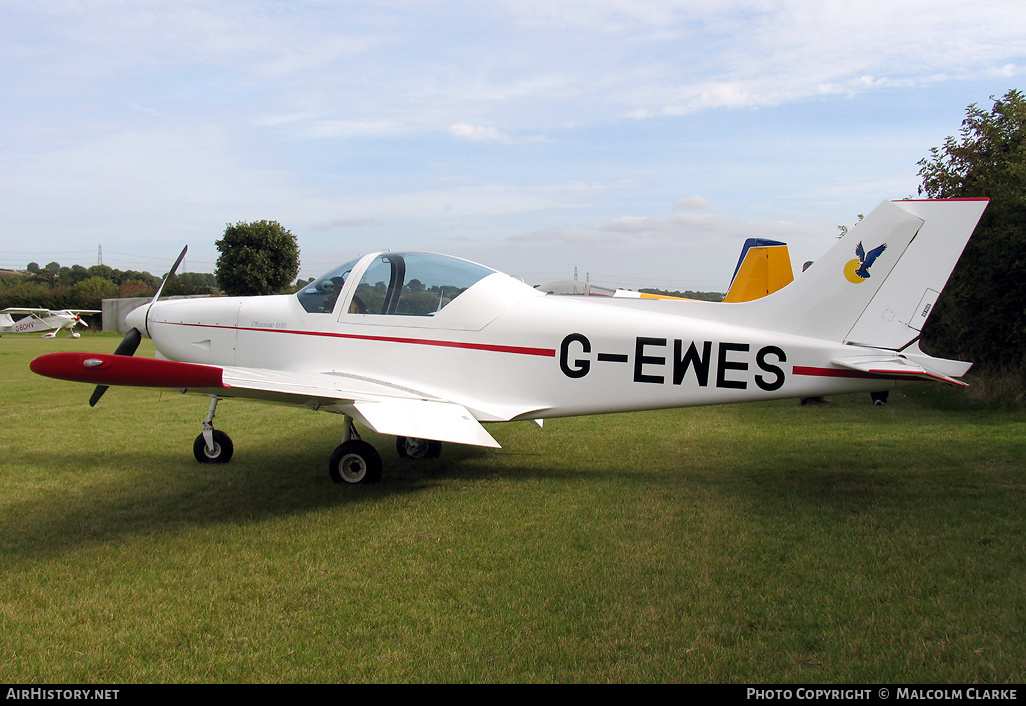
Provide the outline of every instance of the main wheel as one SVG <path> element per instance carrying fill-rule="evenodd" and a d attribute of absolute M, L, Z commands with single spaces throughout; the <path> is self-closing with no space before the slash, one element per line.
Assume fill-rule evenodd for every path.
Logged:
<path fill-rule="evenodd" d="M 442 445 L 441 441 L 423 439 L 408 437 L 397 437 L 396 442 L 397 453 L 401 457 L 420 459 L 421 458 L 436 458 L 441 454 Z"/>
<path fill-rule="evenodd" d="M 329 474 L 333 482 L 341 484 L 365 484 L 374 483 L 380 480 L 382 472 L 382 462 L 379 454 L 369 443 L 359 440 L 351 440 L 338 446 L 332 454 L 329 464 Z"/>
<path fill-rule="evenodd" d="M 233 444 L 230 438 L 225 432 L 215 429 L 213 432 L 213 449 L 208 449 L 204 437 L 202 433 L 196 438 L 193 449 L 195 458 L 201 463 L 227 463 L 231 458 L 233 454 Z"/>

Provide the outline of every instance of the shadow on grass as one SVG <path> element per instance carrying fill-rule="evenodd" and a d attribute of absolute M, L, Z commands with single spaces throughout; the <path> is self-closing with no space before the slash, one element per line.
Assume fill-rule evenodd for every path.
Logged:
<path fill-rule="evenodd" d="M 382 453 L 385 468 L 382 482 L 368 486 L 336 486 L 328 477 L 327 460 L 337 441 L 316 427 L 278 427 L 272 435 L 237 439 L 236 456 L 229 465 L 200 465 L 193 460 L 187 442 L 172 448 L 119 448 L 101 453 L 67 449 L 30 451 L 22 457 L 39 477 L 52 478 L 54 483 L 7 504 L 0 549 L 9 556 L 49 555 L 128 537 L 163 533 L 186 527 L 253 522 L 332 509 L 345 513 L 452 484 L 497 480 L 508 483 L 571 481 L 587 488 L 609 486 L 635 497 L 654 490 L 683 504 L 712 494 L 737 500 L 756 515 L 793 517 L 797 523 L 803 515 L 844 518 L 883 506 L 900 511 L 914 508 L 932 495 L 960 492 L 956 481 L 974 454 L 958 445 L 938 444 L 935 432 L 922 428 L 923 439 L 910 439 L 908 428 L 922 429 L 913 419 L 900 421 L 906 437 L 872 439 L 864 429 L 850 428 L 853 414 L 872 420 L 875 412 L 825 411 L 814 415 L 790 405 L 742 410 L 691 412 L 676 410 L 643 417 L 561 420 L 548 424 L 542 436 L 513 425 L 498 427 L 504 448 L 500 451 L 448 444 L 440 459 L 417 461 L 396 456 L 393 437 L 366 436 Z M 689 420 L 704 421 L 701 435 L 673 434 Z M 800 424 L 808 431 L 787 439 L 787 430 Z M 711 423 L 713 415 L 725 416 L 726 423 Z M 624 432 L 609 434 L 621 421 Z"/>
<path fill-rule="evenodd" d="M 402 459 L 394 451 L 394 438 L 364 435 L 381 452 L 385 473 L 377 484 L 353 486 L 334 484 L 328 476 L 328 459 L 337 439 L 325 439 L 320 430 L 284 431 L 271 440 L 246 440 L 229 464 L 197 464 L 185 442 L 180 450 L 129 448 L 98 453 L 67 449 L 23 452 L 21 462 L 53 481 L 39 484 L 28 499 L 6 503 L 6 528 L 0 535 L 0 551 L 9 556 L 37 556 L 64 552 L 128 537 L 172 531 L 183 527 L 252 522 L 334 508 L 340 511 L 426 491 L 449 481 L 501 476 L 510 478 L 554 475 L 552 470 L 522 464 L 497 466 L 489 462 L 495 454 L 487 449 L 447 444 L 442 458 L 426 460 Z M 538 460 L 538 454 L 524 454 Z"/>

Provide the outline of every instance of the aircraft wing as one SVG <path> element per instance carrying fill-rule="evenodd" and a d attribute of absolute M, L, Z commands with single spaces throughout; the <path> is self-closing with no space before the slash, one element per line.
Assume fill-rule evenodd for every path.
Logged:
<path fill-rule="evenodd" d="M 102 313 L 102 310 L 80 309 L 58 309 L 36 308 L 9 307 L 2 310 L 2 313 L 32 313 L 53 314 L 60 313 L 83 314 L 95 314 Z"/>
<path fill-rule="evenodd" d="M 287 372 L 248 368 L 225 367 L 222 380 L 228 390 L 217 394 L 222 397 L 240 396 L 350 414 L 378 433 L 498 448 L 500 446 L 464 406 L 385 381 L 336 371 L 309 373 Z"/>
<path fill-rule="evenodd" d="M 497 448 L 498 444 L 468 409 L 462 405 L 386 381 L 337 371 L 315 372 L 294 372 L 229 366 L 221 367 L 119 355 L 66 352 L 41 355 L 30 363 L 33 372 L 50 377 L 98 385 L 168 388 L 226 398 L 243 398 L 348 414 L 378 433 Z"/>

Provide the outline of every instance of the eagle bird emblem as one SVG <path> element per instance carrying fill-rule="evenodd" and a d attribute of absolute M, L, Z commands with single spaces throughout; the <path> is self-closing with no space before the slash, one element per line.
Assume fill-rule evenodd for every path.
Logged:
<path fill-rule="evenodd" d="M 856 245 L 855 252 L 857 259 L 849 260 L 844 269 L 844 273 L 848 280 L 854 283 L 860 283 L 870 277 L 870 269 L 876 260 L 883 252 L 887 247 L 886 243 L 872 249 L 867 253 L 861 241 Z"/>

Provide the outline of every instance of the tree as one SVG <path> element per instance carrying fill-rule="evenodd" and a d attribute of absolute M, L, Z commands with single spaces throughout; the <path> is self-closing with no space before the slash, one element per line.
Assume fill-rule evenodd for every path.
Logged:
<path fill-rule="evenodd" d="M 295 236 L 277 222 L 264 220 L 250 223 L 242 222 L 227 225 L 222 239 L 215 242 L 220 254 L 217 261 L 215 272 L 218 284 L 222 291 L 231 296 L 246 295 L 277 294 L 287 291 L 299 272 L 299 249 Z"/>
<path fill-rule="evenodd" d="M 217 286 L 217 281 L 215 275 L 206 273 L 178 273 L 165 284 L 164 293 L 168 296 L 209 295 L 215 293 Z"/>
<path fill-rule="evenodd" d="M 1010 90 L 1004 97 L 995 100 L 989 113 L 974 104 L 968 107 L 958 139 L 949 136 L 942 147 L 930 150 L 930 158 L 920 160 L 921 193 L 931 198 L 989 197 L 990 203 L 923 332 L 924 344 L 938 354 L 973 361 L 986 368 L 1000 368 L 1026 374 L 1026 290 L 1020 283 L 1026 260 L 1026 100 L 1019 90 Z"/>
<path fill-rule="evenodd" d="M 79 282 L 72 287 L 73 298 L 76 306 L 83 308 L 100 309 L 102 304 L 102 299 L 113 298 L 117 295 L 117 287 L 111 280 L 98 276 L 93 276 Z"/>

